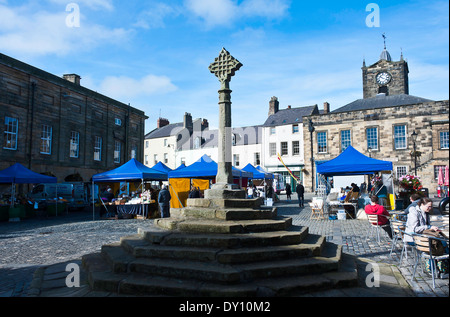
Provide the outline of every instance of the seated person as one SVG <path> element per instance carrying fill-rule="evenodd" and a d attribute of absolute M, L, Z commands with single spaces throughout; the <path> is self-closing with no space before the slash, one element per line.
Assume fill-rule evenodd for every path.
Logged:
<path fill-rule="evenodd" d="M 390 223 L 389 219 L 390 215 L 387 211 L 384 206 L 378 204 L 378 196 L 374 195 L 373 195 L 369 198 L 371 199 L 371 203 L 365 207 L 365 213 L 369 215 L 379 215 L 377 224 L 380 226 L 386 225 Z M 392 234 L 391 227 L 389 226 L 384 226 L 383 228 L 392 240 Z"/>
<path fill-rule="evenodd" d="M 104 191 L 101 196 L 102 199 L 107 202 L 111 202 L 115 197 L 113 193 L 112 194 L 112 189 L 110 188 L 106 188 L 108 189 Z"/>
<path fill-rule="evenodd" d="M 415 193 L 410 196 L 410 205 L 408 205 L 404 211 L 404 214 L 409 214 L 410 210 L 411 207 L 415 208 L 418 204 L 419 200 L 420 202 L 421 196 L 419 194 Z"/>
<path fill-rule="evenodd" d="M 430 218 L 429 213 L 433 208 L 433 204 L 431 198 L 424 197 L 419 200 L 416 206 L 410 207 L 407 220 L 405 232 L 410 233 L 422 234 L 424 230 L 429 229 L 433 231 L 439 231 L 438 227 L 430 225 Z M 413 237 L 409 235 L 405 235 L 404 242 L 413 242 Z"/>

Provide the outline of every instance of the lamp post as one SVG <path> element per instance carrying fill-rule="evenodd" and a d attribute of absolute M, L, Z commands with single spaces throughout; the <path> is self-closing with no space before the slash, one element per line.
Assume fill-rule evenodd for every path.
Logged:
<path fill-rule="evenodd" d="M 313 193 L 314 191 L 314 164 L 313 145 L 313 134 L 315 130 L 314 124 L 313 123 L 311 119 L 309 119 L 308 125 L 308 129 L 310 133 L 311 152 L 311 174 L 312 176 L 311 180 L 312 182 L 311 187 Z"/>
<path fill-rule="evenodd" d="M 413 152 L 414 160 L 415 176 L 417 176 L 417 163 L 416 146 L 416 142 L 418 134 L 417 134 L 415 130 L 414 131 L 411 136 L 413 141 Z"/>

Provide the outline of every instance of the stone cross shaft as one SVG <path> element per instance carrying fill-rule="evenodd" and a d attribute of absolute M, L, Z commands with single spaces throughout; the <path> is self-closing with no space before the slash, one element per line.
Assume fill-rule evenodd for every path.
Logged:
<path fill-rule="evenodd" d="M 219 153 L 218 166 L 218 173 L 216 177 L 216 188 L 220 187 L 224 189 L 233 185 L 232 164 L 231 158 L 232 148 L 231 117 L 231 91 L 229 88 L 229 84 L 236 71 L 238 71 L 243 65 L 237 60 L 224 48 L 223 48 L 218 58 L 215 59 L 215 62 L 210 65 L 209 69 L 219 80 L 221 84 L 221 88 L 219 91 L 219 130 L 218 149 Z"/>

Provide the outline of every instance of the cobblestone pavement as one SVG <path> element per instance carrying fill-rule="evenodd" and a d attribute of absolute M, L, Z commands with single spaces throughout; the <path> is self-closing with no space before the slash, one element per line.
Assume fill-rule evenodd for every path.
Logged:
<path fill-rule="evenodd" d="M 71 262 L 78 263 L 82 255 L 100 251 L 101 245 L 119 241 L 121 237 L 137 233 L 138 228 L 143 228 L 153 225 L 153 220 L 92 220 L 92 215 L 88 212 L 78 212 L 51 219 L 40 219 L 27 220 L 17 223 L 0 223 L 0 297 L 22 297 L 33 296 L 35 291 L 32 285 L 33 273 L 53 270 L 64 275 L 65 264 Z M 377 243 L 375 237 L 365 238 L 369 227 L 367 221 L 359 220 L 310 220 L 311 211 L 309 207 L 299 208 L 296 200 L 290 201 L 283 200 L 276 204 L 280 215 L 292 217 L 294 225 L 308 226 L 311 233 L 326 236 L 327 240 L 343 246 L 343 252 L 356 256 L 365 263 L 376 263 L 384 270 L 388 270 L 389 274 L 382 274 L 384 282 L 393 284 L 405 283 L 401 287 L 408 288 L 408 296 L 429 297 L 449 297 L 449 279 L 436 279 L 436 288 L 432 289 L 432 279 L 419 270 L 414 281 L 411 281 L 413 262 L 411 254 L 399 267 L 399 250 L 393 254 L 392 259 L 389 255 L 392 245 L 384 231 L 381 243 Z M 331 292 L 323 296 L 334 296 Z M 388 292 L 381 295 L 389 296 Z M 372 296 L 369 292 L 366 296 Z M 312 197 L 307 195 L 307 199 Z"/>

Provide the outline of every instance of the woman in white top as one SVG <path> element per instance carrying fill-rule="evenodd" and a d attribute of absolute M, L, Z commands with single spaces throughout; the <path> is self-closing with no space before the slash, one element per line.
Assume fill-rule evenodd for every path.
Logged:
<path fill-rule="evenodd" d="M 429 212 L 432 210 L 433 206 L 432 200 L 428 198 L 421 198 L 415 207 L 410 207 L 407 220 L 405 232 L 410 233 L 421 234 L 424 230 L 429 229 L 435 231 L 439 231 L 438 227 L 430 225 L 430 221 Z M 405 235 L 404 242 L 413 242 L 413 237 L 409 235 Z"/>

